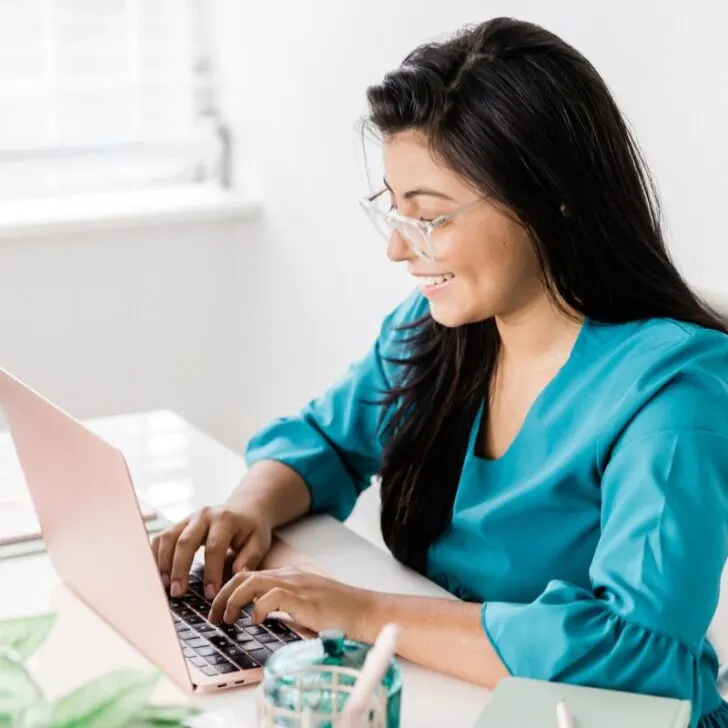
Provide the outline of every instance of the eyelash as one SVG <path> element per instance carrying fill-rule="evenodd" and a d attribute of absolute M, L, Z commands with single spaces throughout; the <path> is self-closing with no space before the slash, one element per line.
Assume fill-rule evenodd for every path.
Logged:
<path fill-rule="evenodd" d="M 418 220 L 425 223 L 430 223 L 436 218 L 431 218 L 419 217 Z M 394 204 L 390 204 L 389 212 L 394 212 L 396 211 L 396 207 Z"/>

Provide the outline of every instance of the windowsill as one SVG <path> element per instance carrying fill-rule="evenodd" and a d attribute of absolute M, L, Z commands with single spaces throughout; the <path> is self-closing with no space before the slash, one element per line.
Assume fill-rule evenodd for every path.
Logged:
<path fill-rule="evenodd" d="M 0 203 L 0 240 L 55 233 L 80 232 L 171 224 L 227 221 L 254 217 L 260 214 L 262 207 L 259 199 L 217 189 L 185 186 L 151 190 L 141 190 L 4 201 Z"/>

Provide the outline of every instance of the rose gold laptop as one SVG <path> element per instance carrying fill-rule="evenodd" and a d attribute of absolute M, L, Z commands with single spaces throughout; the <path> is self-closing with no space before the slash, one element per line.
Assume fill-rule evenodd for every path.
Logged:
<path fill-rule="evenodd" d="M 247 613 L 234 625 L 217 628 L 206 620 L 210 604 L 204 598 L 198 571 L 193 567 L 188 594 L 179 599 L 171 599 L 163 586 L 150 545 L 125 458 L 122 453 L 0 367 L 0 406 L 4 411 L 53 566 L 67 587 L 183 689 L 198 691 L 216 690 L 260 681 L 266 659 L 286 643 L 296 641 L 306 634 L 281 620 L 267 620 L 264 625 L 253 625 Z M 300 564 L 316 567 L 277 539 L 265 565 Z"/>

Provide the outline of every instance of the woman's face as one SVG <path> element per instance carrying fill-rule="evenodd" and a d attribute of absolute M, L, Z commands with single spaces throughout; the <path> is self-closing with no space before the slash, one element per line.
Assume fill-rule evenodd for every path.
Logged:
<path fill-rule="evenodd" d="M 429 299 L 432 318 L 444 325 L 452 327 L 483 320 L 492 317 L 513 314 L 543 293 L 538 260 L 526 232 L 502 207 L 488 200 L 484 200 L 431 233 L 436 261 L 420 259 L 396 231 L 390 236 L 387 253 L 392 262 L 406 262 L 421 291 Z M 421 133 L 410 131 L 400 133 L 386 140 L 383 147 L 385 177 L 392 203 L 400 215 L 429 220 L 446 214 L 479 199 L 479 195 L 452 171 L 440 165 L 432 158 Z M 426 277 L 439 277 L 439 283 Z"/>

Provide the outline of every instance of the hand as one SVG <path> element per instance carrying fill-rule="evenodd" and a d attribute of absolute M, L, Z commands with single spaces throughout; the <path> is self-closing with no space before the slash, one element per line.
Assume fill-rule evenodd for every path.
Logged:
<path fill-rule="evenodd" d="M 221 620 L 231 624 L 239 618 L 242 608 L 251 602 L 255 603 L 253 622 L 261 622 L 272 612 L 286 612 L 295 623 L 317 633 L 326 629 L 341 629 L 352 639 L 363 639 L 369 628 L 377 598 L 377 593 L 346 585 L 306 570 L 295 568 L 284 568 L 275 570 L 252 572 L 244 570 L 234 576 L 222 589 L 213 602 L 209 617 L 210 621 L 217 623 Z"/>
<path fill-rule="evenodd" d="M 272 538 L 272 528 L 262 514 L 251 506 L 243 510 L 222 507 L 205 507 L 154 537 L 151 546 L 161 573 L 163 582 L 173 597 L 182 595 L 187 591 L 188 577 L 195 553 L 201 546 L 205 546 L 204 567 L 205 596 L 211 601 L 219 591 L 222 584 L 223 572 L 229 549 L 235 554 L 232 569 L 235 574 L 243 568 L 255 568 L 270 549 Z"/>

